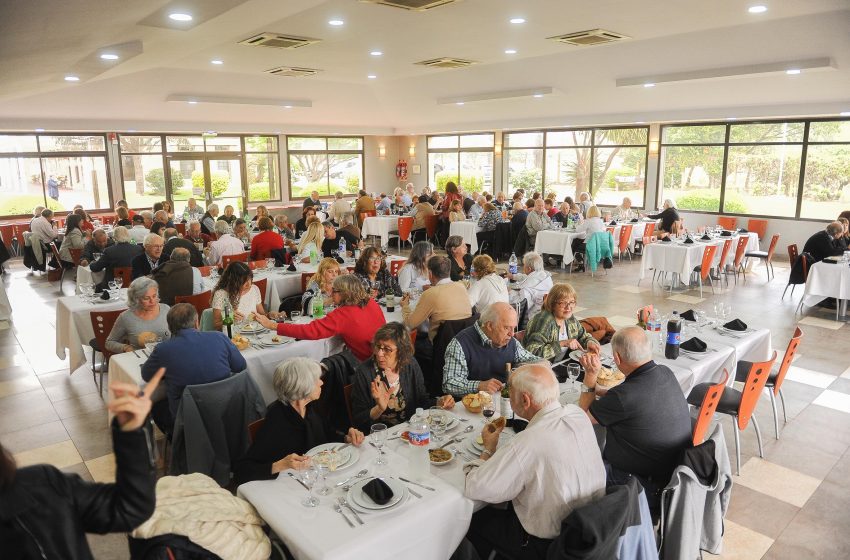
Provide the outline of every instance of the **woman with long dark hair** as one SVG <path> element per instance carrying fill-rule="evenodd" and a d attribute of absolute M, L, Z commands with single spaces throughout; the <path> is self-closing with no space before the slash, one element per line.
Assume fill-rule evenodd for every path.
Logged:
<path fill-rule="evenodd" d="M 235 321 L 240 322 L 246 319 L 252 314 L 265 316 L 266 312 L 263 306 L 263 298 L 257 286 L 253 284 L 253 273 L 246 263 L 236 261 L 229 264 L 222 274 L 214 289 L 211 304 L 213 311 L 213 324 L 216 329 L 221 329 L 224 309 L 228 304 L 233 312 Z"/>
<path fill-rule="evenodd" d="M 398 271 L 398 282 L 403 294 L 415 289 L 423 289 L 423 287 L 430 284 L 429 276 L 427 266 L 428 259 L 430 259 L 434 252 L 433 245 L 427 241 L 420 241 L 415 243 L 404 266 Z"/>
<path fill-rule="evenodd" d="M 377 299 L 383 297 L 390 291 L 396 295 L 400 290 L 397 279 L 390 274 L 385 260 L 377 248 L 370 246 L 363 250 L 362 254 L 355 264 L 354 274 L 362 283 L 365 290 L 372 298 Z"/>
<path fill-rule="evenodd" d="M 59 252 L 61 263 L 64 268 L 72 268 L 76 265 L 70 251 L 72 249 L 83 249 L 87 240 L 85 235 L 80 226 L 84 219 L 78 214 L 74 213 L 69 215 L 66 221 L 66 230 L 65 235 L 60 247 Z"/>
<path fill-rule="evenodd" d="M 459 193 L 457 185 L 454 182 L 450 181 L 446 183 L 445 192 L 445 198 L 442 202 L 441 206 L 440 223 L 440 237 L 444 239 L 448 236 L 450 219 L 449 215 L 451 211 L 452 203 L 456 200 L 463 203 L 463 199 Z"/>

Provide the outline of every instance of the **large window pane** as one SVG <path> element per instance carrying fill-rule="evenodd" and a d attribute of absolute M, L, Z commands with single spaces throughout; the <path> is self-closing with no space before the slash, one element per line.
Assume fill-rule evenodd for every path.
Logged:
<path fill-rule="evenodd" d="M 216 137 L 209 137 L 205 139 L 206 151 L 210 152 L 231 151 L 241 151 L 241 139 L 238 137 L 218 136 Z"/>
<path fill-rule="evenodd" d="M 329 166 L 329 180 L 330 184 L 328 194 L 334 194 L 338 191 L 348 194 L 356 194 L 361 187 L 363 166 L 362 161 L 362 154 L 328 154 Z"/>
<path fill-rule="evenodd" d="M 690 144 L 721 143 L 725 143 L 725 125 L 690 125 L 688 126 L 666 126 L 662 127 L 662 143 L 667 144 Z"/>
<path fill-rule="evenodd" d="M 661 147 L 661 172 L 659 178 L 660 200 L 670 198 L 674 200 L 679 208 L 685 210 L 710 211 L 715 212 L 720 210 L 720 191 L 724 148 L 720 146 L 683 146 L 679 147 Z"/>
<path fill-rule="evenodd" d="M 119 138 L 120 151 L 128 153 L 162 153 L 162 141 L 160 136 L 132 136 L 120 135 Z"/>
<path fill-rule="evenodd" d="M 594 166 L 593 199 L 597 205 L 619 205 L 624 197 L 630 197 L 633 206 L 643 207 L 645 180 L 646 148 L 640 147 L 613 147 L 609 148 L 597 148 L 594 152 Z"/>
<path fill-rule="evenodd" d="M 277 176 L 277 154 L 264 154 L 264 153 L 252 154 L 248 153 L 245 158 L 247 169 L 248 193 L 250 203 L 255 201 L 280 200 L 280 191 Z"/>
<path fill-rule="evenodd" d="M 38 149 L 35 135 L 0 135 L 0 153 L 19 152 L 37 152 Z"/>
<path fill-rule="evenodd" d="M 454 135 L 450 136 L 434 136 L 428 137 L 428 149 L 455 149 L 459 147 L 459 141 L 458 136 Z"/>
<path fill-rule="evenodd" d="M 105 156 L 74 156 L 72 157 L 48 157 L 42 158 L 43 169 L 46 177 L 54 176 L 59 183 L 58 193 L 47 192 L 48 197 L 58 201 L 67 209 L 79 204 L 88 209 L 108 209 L 112 207 L 110 198 L 107 177 Z"/>
<path fill-rule="evenodd" d="M 588 146 L 591 144 L 592 130 L 572 130 L 570 131 L 554 131 L 546 133 L 546 143 L 547 147 L 569 146 Z"/>
<path fill-rule="evenodd" d="M 808 142 L 850 142 L 850 121 L 824 121 L 822 122 L 810 122 Z"/>
<path fill-rule="evenodd" d="M 726 174 L 726 189 L 723 209 L 724 213 L 750 213 L 774 216 L 795 216 L 802 146 L 798 145 L 761 145 L 759 146 L 730 146 Z"/>
<path fill-rule="evenodd" d="M 177 212 L 182 212 L 186 205 L 184 204 L 176 204 L 180 201 L 185 201 L 194 196 L 202 207 L 205 201 L 203 160 L 183 160 L 174 158 L 169 160 L 170 174 L 172 178 L 172 198 Z"/>
<path fill-rule="evenodd" d="M 458 185 L 458 152 L 453 152 L 449 153 L 428 153 L 429 171 L 429 184 L 438 190 L 444 192 L 447 182 L 451 181 Z"/>
<path fill-rule="evenodd" d="M 160 154 L 152 155 L 135 154 L 137 155 L 122 155 L 121 161 L 122 165 L 122 178 L 124 190 L 124 197 L 130 208 L 149 208 L 156 202 L 160 202 L 166 198 L 166 182 L 163 170 L 163 159 Z M 172 177 L 172 183 L 180 185 L 182 180 L 179 173 Z"/>
<path fill-rule="evenodd" d="M 277 138 L 273 136 L 249 136 L 245 138 L 245 148 L 246 152 L 268 152 L 277 151 Z"/>
<path fill-rule="evenodd" d="M 730 143 L 764 143 L 787 142 L 802 142 L 804 130 L 804 123 L 756 123 L 754 124 L 746 124 L 732 125 L 730 128 Z"/>
<path fill-rule="evenodd" d="M 645 146 L 648 141 L 648 128 L 622 128 L 620 129 L 596 129 L 594 139 L 594 145 L 598 146 L 603 145 L 622 145 Z"/>
<path fill-rule="evenodd" d="M 512 133 L 504 135 L 504 148 L 533 147 L 543 147 L 544 133 L 542 132 L 530 132 L 528 133 Z"/>
<path fill-rule="evenodd" d="M 554 190 L 557 194 L 557 199 L 562 200 L 566 195 L 576 199 L 578 192 L 590 191 L 591 163 L 591 148 L 563 148 L 559 149 L 546 149 L 546 162 L 545 195 Z"/>
<path fill-rule="evenodd" d="M 494 144 L 494 134 L 477 134 L 473 135 L 460 135 L 460 148 L 493 148 Z"/>
<path fill-rule="evenodd" d="M 328 184 L 328 156 L 324 153 L 306 153 L 302 154 L 290 153 L 289 157 L 291 197 L 296 198 L 305 198 L 314 190 L 318 191 L 320 195 L 327 196 L 331 194 Z"/>
<path fill-rule="evenodd" d="M 327 139 L 328 150 L 355 150 L 359 151 L 362 150 L 363 141 L 362 138 L 356 137 L 351 138 L 345 137 L 331 137 Z"/>
<path fill-rule="evenodd" d="M 205 150 L 204 143 L 204 139 L 200 136 L 169 136 L 166 138 L 167 150 L 169 152 L 202 152 Z"/>
<path fill-rule="evenodd" d="M 515 191 L 522 188 L 529 196 L 533 191 L 542 189 L 543 149 L 517 149 L 506 150 L 507 170 L 506 170 L 508 189 L 508 194 L 512 196 Z M 542 132 L 541 137 L 542 144 Z"/>
<path fill-rule="evenodd" d="M 105 151 L 105 142 L 103 136 L 87 135 L 73 136 L 75 135 L 65 135 L 49 136 L 43 135 L 39 137 L 40 146 L 41 152 L 61 152 L 84 151 Z"/>
<path fill-rule="evenodd" d="M 850 144 L 844 145 L 809 145 L 807 153 L 803 197 L 800 217 L 805 218 L 834 220 L 840 212 L 848 208 L 850 197 Z"/>
<path fill-rule="evenodd" d="M 477 191 L 478 193 L 493 192 L 493 166 L 494 156 L 493 152 L 460 152 L 460 185 L 464 191 L 469 192 Z"/>
<path fill-rule="evenodd" d="M 242 191 L 241 159 L 210 159 L 209 164 L 212 196 L 222 212 L 225 205 L 232 205 L 237 209 L 241 207 Z M 203 175 L 193 175 L 193 187 L 203 187 L 204 183 Z"/>
<path fill-rule="evenodd" d="M 42 183 L 41 170 L 38 158 L 28 158 L 0 157 L 0 215 L 17 215 L 22 214 L 31 215 L 35 206 L 45 206 L 45 197 Z M 67 208 L 51 198 L 49 208 L 56 210 L 66 210 Z"/>
<path fill-rule="evenodd" d="M 327 142 L 326 138 L 316 137 L 288 137 L 287 140 L 288 150 L 321 150 L 323 151 L 327 149 Z"/>

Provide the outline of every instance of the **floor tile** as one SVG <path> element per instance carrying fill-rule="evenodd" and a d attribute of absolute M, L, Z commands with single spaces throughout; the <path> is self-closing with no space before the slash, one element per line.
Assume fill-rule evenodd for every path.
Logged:
<path fill-rule="evenodd" d="M 675 294 L 666 298 L 669 300 L 692 304 L 698 304 L 704 302 L 705 298 L 695 296 L 691 296 L 683 294 Z"/>
<path fill-rule="evenodd" d="M 735 483 L 770 496 L 798 507 L 802 507 L 820 484 L 820 480 L 772 463 L 754 456 L 741 467 L 741 475 L 734 478 Z"/>
<path fill-rule="evenodd" d="M 788 370 L 785 379 L 814 386 L 826 389 L 836 380 L 835 376 L 830 375 L 810 370 L 792 365 Z"/>
<path fill-rule="evenodd" d="M 130 560 L 130 555 L 126 535 L 118 533 L 112 533 L 103 535 L 93 534 L 87 534 L 86 537 L 94 558 L 107 558 L 110 560 Z"/>
<path fill-rule="evenodd" d="M 0 369 L 0 381 L 7 381 L 23 377 L 34 376 L 32 369 L 28 367 L 16 366 L 15 367 Z M 0 346 L 0 354 L 5 350 Z"/>
<path fill-rule="evenodd" d="M 50 464 L 58 468 L 67 467 L 82 462 L 82 459 L 73 443 L 69 440 L 58 443 L 14 454 L 14 457 L 19 467 L 45 463 Z"/>
<path fill-rule="evenodd" d="M 30 427 L 60 420 L 48 398 L 43 391 L 29 391 L 0 399 L 0 434 L 17 431 Z"/>
<path fill-rule="evenodd" d="M 0 438 L 4 447 L 11 453 L 18 453 L 24 451 L 42 447 L 69 440 L 70 437 L 61 421 L 56 421 L 27 428 L 14 432 L 3 434 Z"/>
<path fill-rule="evenodd" d="M 817 317 L 813 317 L 809 316 L 799 321 L 800 324 L 812 326 L 826 329 L 837 330 L 844 326 L 844 323 Z"/>
<path fill-rule="evenodd" d="M 629 317 L 618 315 L 615 315 L 607 317 L 612 326 L 617 328 L 621 328 L 631 326 L 635 326 L 637 322 L 636 317 Z"/>
<path fill-rule="evenodd" d="M 830 390 L 850 395 L 850 379 L 842 378 L 837 378 L 829 387 Z"/>
<path fill-rule="evenodd" d="M 42 388 L 37 377 L 31 376 L 5 381 L 0 381 L 0 398 L 6 397 L 12 395 Z"/>
<path fill-rule="evenodd" d="M 62 421 L 68 433 L 78 450 L 83 460 L 89 460 L 106 455 L 112 452 L 112 434 L 107 422 L 107 416 L 105 412 L 99 411 L 74 417 L 67 418 Z"/>
<path fill-rule="evenodd" d="M 773 539 L 777 537 L 800 510 L 800 508 L 741 485 L 737 485 L 731 490 L 734 496 L 727 511 L 726 519 Z"/>
<path fill-rule="evenodd" d="M 846 379 L 850 379 L 850 367 L 848 367 L 841 375 L 841 377 Z"/>
<path fill-rule="evenodd" d="M 830 408 L 841 411 L 841 412 L 850 413 L 850 395 L 827 389 L 813 401 L 813 404 Z"/>
<path fill-rule="evenodd" d="M 90 473 L 89 473 L 85 463 L 81 462 L 61 469 L 64 473 L 71 474 L 75 474 L 79 475 L 82 479 L 93 483 L 93 480 Z"/>
<path fill-rule="evenodd" d="M 53 403 L 56 413 L 63 419 L 98 411 L 102 411 L 106 409 L 105 400 L 96 392 L 58 401 Z"/>
<path fill-rule="evenodd" d="M 757 560 L 761 559 L 773 543 L 773 539 L 729 520 L 727 519 L 724 525 L 725 532 L 724 533 L 722 554 L 716 558 L 724 560 Z M 706 555 L 706 559 L 714 556 Z"/>
<path fill-rule="evenodd" d="M 90 460 L 84 462 L 93 479 L 97 482 L 105 482 L 110 483 L 115 481 L 115 460 L 114 455 L 110 453 L 110 454 Z"/>
<path fill-rule="evenodd" d="M 612 288 L 615 290 L 633 294 L 638 294 L 651 291 L 651 287 L 645 285 L 641 286 L 626 284 L 627 285 L 622 285 Z"/>

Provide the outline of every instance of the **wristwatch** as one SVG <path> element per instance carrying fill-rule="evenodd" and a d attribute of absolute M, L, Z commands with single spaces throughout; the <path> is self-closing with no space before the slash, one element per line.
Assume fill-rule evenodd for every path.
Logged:
<path fill-rule="evenodd" d="M 581 392 L 584 393 L 595 393 L 595 387 L 593 388 L 587 387 L 586 385 L 582 384 Z"/>

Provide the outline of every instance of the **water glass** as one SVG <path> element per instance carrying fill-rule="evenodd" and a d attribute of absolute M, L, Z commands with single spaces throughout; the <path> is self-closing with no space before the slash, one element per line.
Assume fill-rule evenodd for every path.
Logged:
<path fill-rule="evenodd" d="M 580 365 L 578 364 L 572 363 L 567 365 L 567 375 L 570 381 L 571 385 L 567 392 L 574 393 L 578 391 L 577 383 L 576 383 L 581 371 Z"/>
<path fill-rule="evenodd" d="M 429 413 L 429 422 L 432 433 L 437 437 L 434 439 L 438 439 L 446 432 L 446 413 L 440 408 L 435 406 L 430 408 Z"/>
<path fill-rule="evenodd" d="M 379 454 L 375 465 L 385 465 L 389 463 L 383 458 L 383 453 L 382 449 L 385 443 L 387 436 L 387 425 L 380 423 L 371 425 L 370 436 L 370 441 L 378 450 Z"/>
<path fill-rule="evenodd" d="M 291 319 L 293 322 L 297 322 L 300 320 L 301 316 L 301 312 L 299 311 L 291 311 L 290 313 Z"/>
<path fill-rule="evenodd" d="M 318 475 L 318 478 L 322 481 L 321 487 L 318 491 L 318 495 L 325 496 L 331 494 L 332 488 L 328 484 L 327 480 L 327 476 L 330 471 L 330 466 L 326 463 L 320 462 L 316 462 L 315 464 Z"/>
<path fill-rule="evenodd" d="M 266 261 L 266 267 L 267 269 L 271 269 L 274 267 L 275 263 L 275 259 L 273 258 L 267 258 Z"/>
<path fill-rule="evenodd" d="M 307 487 L 309 494 L 301 503 L 304 507 L 316 507 L 320 504 L 319 499 L 314 496 L 313 492 L 313 488 L 319 477 L 319 472 L 317 468 L 311 465 L 311 466 L 301 472 L 299 477 L 302 483 Z"/>
<path fill-rule="evenodd" d="M 122 287 L 123 283 L 123 278 L 119 276 L 113 280 L 117 289 L 119 289 Z"/>
<path fill-rule="evenodd" d="M 695 313 L 697 320 L 697 328 L 698 332 L 702 332 L 702 329 L 705 324 L 707 314 L 705 310 L 697 309 Z"/>

